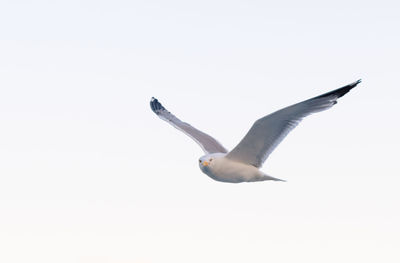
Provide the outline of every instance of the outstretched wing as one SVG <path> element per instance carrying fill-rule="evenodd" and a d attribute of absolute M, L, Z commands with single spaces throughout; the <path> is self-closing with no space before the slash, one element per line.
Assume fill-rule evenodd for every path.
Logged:
<path fill-rule="evenodd" d="M 310 114 L 328 109 L 338 102 L 336 100 L 344 95 L 362 81 L 360 80 L 343 87 L 324 94 L 310 99 L 279 110 L 256 121 L 246 135 L 236 147 L 232 151 L 228 153 L 226 157 L 233 160 L 252 165 L 256 167 L 261 167 L 263 163 L 282 140 L 286 137 L 288 133 L 298 125 L 303 118 Z"/>
<path fill-rule="evenodd" d="M 197 142 L 206 154 L 213 153 L 227 153 L 227 150 L 216 140 L 212 137 L 198 130 L 189 124 L 181 121 L 175 116 L 163 107 L 156 98 L 153 97 L 150 102 L 151 109 L 159 117 L 167 122 L 176 128 L 180 130 Z"/>

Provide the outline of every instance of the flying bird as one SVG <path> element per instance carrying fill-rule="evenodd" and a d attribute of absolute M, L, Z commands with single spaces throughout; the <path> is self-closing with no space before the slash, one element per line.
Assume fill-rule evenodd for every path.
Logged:
<path fill-rule="evenodd" d="M 280 179 L 270 176 L 259 170 L 264 162 L 273 151 L 286 136 L 292 130 L 299 124 L 302 119 L 310 114 L 326 110 L 330 108 L 337 103 L 337 99 L 343 96 L 359 84 L 361 80 L 352 83 L 340 88 L 321 95 L 284 108 L 257 120 L 252 126 L 248 132 L 238 145 L 229 152 L 215 139 L 207 134 L 182 121 L 165 109 L 157 99 L 153 97 L 150 102 L 151 109 L 156 115 L 187 135 L 200 145 L 206 155 L 199 158 L 199 166 L 202 172 L 217 181 L 230 183 L 253 182 L 269 180 L 278 181 L 285 181 Z"/>

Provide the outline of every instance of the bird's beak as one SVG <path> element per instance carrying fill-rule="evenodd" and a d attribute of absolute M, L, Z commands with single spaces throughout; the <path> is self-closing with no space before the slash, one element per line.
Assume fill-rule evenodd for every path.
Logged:
<path fill-rule="evenodd" d="M 205 161 L 203 162 L 203 166 L 208 166 L 209 164 L 209 162 Z"/>

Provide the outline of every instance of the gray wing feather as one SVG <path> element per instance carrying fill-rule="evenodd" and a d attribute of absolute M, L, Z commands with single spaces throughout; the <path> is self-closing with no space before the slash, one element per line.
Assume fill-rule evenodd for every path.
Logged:
<path fill-rule="evenodd" d="M 170 124 L 179 130 L 180 130 L 190 137 L 196 142 L 197 142 L 206 154 L 213 153 L 227 153 L 227 150 L 216 140 L 212 137 L 203 132 L 198 130 L 189 124 L 181 121 L 175 116 L 163 107 L 156 98 L 153 97 L 150 102 L 151 109 L 156 115 Z"/>
<path fill-rule="evenodd" d="M 256 121 L 243 139 L 232 151 L 227 154 L 227 158 L 240 162 L 252 165 L 256 167 L 261 167 L 263 163 L 273 151 L 286 136 L 292 130 L 299 124 L 304 117 L 313 113 L 326 110 L 336 104 L 338 98 L 344 95 L 362 81 L 360 80 L 343 87 L 302 102 L 293 105 L 279 110 Z"/>

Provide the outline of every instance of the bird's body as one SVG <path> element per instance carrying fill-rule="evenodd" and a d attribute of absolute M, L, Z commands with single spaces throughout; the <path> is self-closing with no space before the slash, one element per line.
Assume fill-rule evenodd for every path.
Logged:
<path fill-rule="evenodd" d="M 254 182 L 259 181 L 270 180 L 283 181 L 266 175 L 257 168 L 252 165 L 250 165 L 234 161 L 225 157 L 227 155 L 223 153 L 214 153 L 212 154 L 205 155 L 199 159 L 199 166 L 203 173 L 204 173 L 214 180 L 222 182 L 236 183 L 245 182 Z"/>
<path fill-rule="evenodd" d="M 151 108 L 158 116 L 186 134 L 196 141 L 206 153 L 199 160 L 199 164 L 201 171 L 216 181 L 232 183 L 251 182 L 270 180 L 277 181 L 285 181 L 267 175 L 261 171 L 259 169 L 272 152 L 286 136 L 286 135 L 300 123 L 303 118 L 313 113 L 323 111 L 330 108 L 337 103 L 337 99 L 344 95 L 361 82 L 359 80 L 355 82 L 338 89 L 284 108 L 257 120 L 253 125 L 246 135 L 236 147 L 229 152 L 216 140 L 212 137 L 198 130 L 189 124 L 181 121 L 162 106 L 157 99 L 153 98 L 150 103 Z"/>

